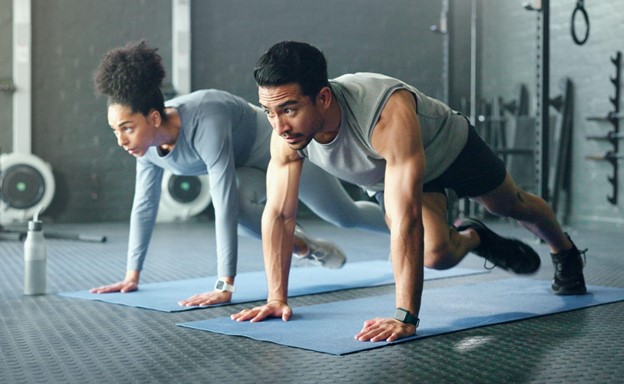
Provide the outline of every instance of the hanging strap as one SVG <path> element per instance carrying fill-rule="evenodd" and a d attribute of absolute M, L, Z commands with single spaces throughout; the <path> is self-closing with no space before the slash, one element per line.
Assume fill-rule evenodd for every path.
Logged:
<path fill-rule="evenodd" d="M 587 40 L 589 36 L 590 27 L 589 18 L 588 14 L 584 6 L 584 0 L 577 0 L 576 6 L 572 14 L 571 21 L 571 34 L 574 41 L 577 45 L 583 45 Z M 579 12 L 582 16 L 586 25 L 586 29 L 584 37 L 580 40 L 576 33 L 575 20 Z"/>

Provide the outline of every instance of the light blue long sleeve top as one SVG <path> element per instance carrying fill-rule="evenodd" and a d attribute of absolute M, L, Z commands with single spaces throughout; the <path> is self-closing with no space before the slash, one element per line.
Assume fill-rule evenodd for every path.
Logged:
<path fill-rule="evenodd" d="M 173 174 L 192 176 L 208 174 L 212 201 L 214 207 L 215 219 L 217 267 L 219 276 L 235 276 L 236 270 L 238 241 L 237 230 L 239 206 L 235 167 L 245 163 L 252 151 L 259 149 L 254 147 L 254 143 L 267 141 L 272 131 L 267 121 L 266 127 L 258 127 L 258 113 L 262 113 L 261 109 L 251 106 L 246 100 L 223 91 L 215 90 L 201 90 L 169 100 L 165 104 L 176 109 L 181 119 L 181 127 L 179 136 L 172 151 L 164 155 L 160 155 L 156 147 L 149 148 L 145 155 L 137 159 L 135 193 L 131 215 L 127 264 L 127 270 L 141 270 L 147 253 L 157 214 L 164 170 L 170 170 Z M 261 156 L 263 164 L 256 164 L 261 169 L 266 169 L 269 157 L 269 145 L 264 145 L 267 155 Z M 256 137 L 264 134 L 268 137 Z"/>

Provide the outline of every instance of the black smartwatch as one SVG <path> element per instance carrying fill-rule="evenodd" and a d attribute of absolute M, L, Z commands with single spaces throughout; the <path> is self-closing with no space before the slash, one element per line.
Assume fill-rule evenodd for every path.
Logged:
<path fill-rule="evenodd" d="M 398 307 L 395 311 L 393 318 L 402 322 L 405 323 L 414 325 L 417 328 L 419 324 L 419 318 L 412 316 L 410 312 L 404 308 Z"/>

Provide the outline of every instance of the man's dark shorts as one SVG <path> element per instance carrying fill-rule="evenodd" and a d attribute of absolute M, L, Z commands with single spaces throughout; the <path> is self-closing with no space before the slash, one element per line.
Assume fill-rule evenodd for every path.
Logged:
<path fill-rule="evenodd" d="M 428 193 L 436 192 L 445 194 L 445 189 L 451 189 L 460 197 L 476 197 L 481 196 L 493 190 L 502 184 L 506 175 L 505 163 L 498 157 L 480 137 L 473 126 L 469 126 L 469 131 L 466 145 L 452 164 L 437 178 L 423 185 L 423 192 Z M 376 193 L 376 199 L 383 205 L 383 192 Z"/>
<path fill-rule="evenodd" d="M 423 192 L 435 192 L 444 193 L 444 189 L 450 189 L 454 191 L 458 197 L 476 197 L 481 196 L 493 190 L 502 184 L 506 175 L 506 169 L 504 163 L 480 137 L 473 126 L 470 126 L 466 145 L 455 160 L 445 172 L 435 179 L 423 185 Z"/>

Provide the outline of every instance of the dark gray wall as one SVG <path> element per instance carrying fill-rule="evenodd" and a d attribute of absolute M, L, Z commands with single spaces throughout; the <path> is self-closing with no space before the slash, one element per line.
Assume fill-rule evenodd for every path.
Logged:
<path fill-rule="evenodd" d="M 535 103 L 537 52 L 537 13 L 528 11 L 523 8 L 520 1 L 510 1 L 502 2 L 494 0 L 481 0 L 478 17 L 479 35 L 479 52 L 478 65 L 480 69 L 480 77 L 479 90 L 485 99 L 497 96 L 501 96 L 505 99 L 509 100 L 516 97 L 516 89 L 519 84 L 525 84 L 529 89 Z M 535 113 L 534 104 L 530 112 Z"/>
<path fill-rule="evenodd" d="M 57 186 L 56 197 L 46 214 L 59 222 L 109 221 L 128 218 L 134 187 L 134 159 L 123 152 L 117 145 L 111 130 L 107 123 L 105 98 L 93 96 L 92 74 L 104 53 L 111 48 L 123 45 L 130 40 L 147 39 L 154 45 L 160 47 L 167 68 L 171 67 L 171 6 L 169 0 L 131 1 L 120 0 L 56 0 L 52 1 L 33 1 L 33 153 L 52 164 Z"/>
<path fill-rule="evenodd" d="M 33 152 L 52 164 L 58 185 L 56 197 L 47 214 L 57 222 L 73 222 L 126 220 L 130 209 L 134 180 L 134 160 L 118 148 L 107 124 L 105 99 L 93 95 L 91 76 L 101 57 L 109 49 L 143 37 L 160 48 L 168 71 L 171 67 L 171 0 L 49 0 L 33 2 Z M 258 56 L 275 42 L 287 39 L 304 40 L 319 46 L 328 58 L 331 77 L 354 71 L 377 71 L 401 78 L 435 97 L 442 96 L 442 36 L 431 32 L 430 26 L 438 23 L 442 1 L 397 0 L 383 3 L 375 0 L 304 1 L 197 0 L 192 2 L 192 88 L 222 88 L 256 103 L 257 97 L 251 71 Z M 609 59 L 617 50 L 624 50 L 624 18 L 616 0 L 586 3 L 593 23 L 589 42 L 581 47 L 574 45 L 569 34 L 569 21 L 574 2 L 553 1 L 551 16 L 551 90 L 556 95 L 560 79 L 568 75 L 576 84 L 576 99 L 573 168 L 572 222 L 583 224 L 624 224 L 624 195 L 620 194 L 620 206 L 607 204 L 609 165 L 585 161 L 586 154 L 602 152 L 609 148 L 603 144 L 584 140 L 586 134 L 604 132 L 610 127 L 585 121 L 585 116 L 606 113 L 611 108 L 607 98 L 614 93 L 608 77 L 614 74 Z M 483 99 L 500 96 L 507 100 L 515 98 L 519 84 L 527 84 L 531 95 L 531 113 L 535 113 L 536 14 L 523 9 L 520 1 L 479 0 L 479 93 Z M 451 0 L 451 45 L 450 104 L 459 109 L 469 96 L 469 1 Z M 0 77 L 11 77 L 11 0 L 0 0 L 0 33 Z M 0 92 L 0 145 L 4 151 L 11 148 L 11 96 Z"/>
<path fill-rule="evenodd" d="M 441 36 L 430 32 L 430 26 L 438 22 L 440 11 L 440 2 L 404 0 L 395 0 L 383 3 L 377 0 L 294 0 L 286 2 L 282 0 L 269 0 L 257 1 L 241 0 L 219 1 L 193 1 L 193 40 L 192 44 L 193 88 L 215 88 L 227 90 L 257 103 L 257 91 L 251 73 L 257 58 L 273 44 L 283 40 L 299 40 L 312 43 L 323 51 L 328 61 L 329 77 L 335 77 L 345 73 L 360 71 L 382 72 L 408 82 L 437 97 L 441 90 Z"/>
<path fill-rule="evenodd" d="M 552 97 L 560 94 L 560 83 L 565 76 L 571 79 L 575 88 L 575 100 L 572 167 L 571 224 L 586 226 L 624 226 L 624 193 L 619 192 L 619 204 L 614 206 L 607 202 L 606 196 L 611 193 L 611 186 L 606 180 L 613 170 L 607 162 L 593 162 L 585 159 L 586 155 L 603 153 L 611 147 L 604 142 L 589 141 L 584 138 L 589 134 L 603 134 L 612 129 L 610 124 L 590 122 L 585 119 L 592 115 L 604 115 L 613 109 L 607 98 L 615 95 L 615 89 L 609 80 L 616 72 L 610 61 L 617 51 L 624 51 L 624 11 L 619 0 L 584 2 L 590 17 L 591 27 L 589 40 L 582 46 L 575 45 L 570 34 L 570 19 L 575 5 L 574 1 L 551 1 L 550 84 Z M 537 14 L 523 10 L 521 1 L 505 2 L 494 0 L 482 0 L 480 23 L 482 34 L 480 65 L 482 79 L 481 88 L 484 97 L 502 96 L 507 99 L 514 99 L 517 85 L 524 82 L 529 86 L 532 99 L 532 113 L 535 113 L 536 65 L 536 40 Z M 620 170 L 620 192 L 624 187 L 624 172 Z"/>
<path fill-rule="evenodd" d="M 471 1 L 461 0 L 450 0 L 449 23 L 449 31 L 450 35 L 449 48 L 449 58 L 450 62 L 449 79 L 449 98 L 448 103 L 451 107 L 468 115 L 470 111 L 470 99 L 471 81 L 470 77 L 471 65 L 470 59 L 471 53 L 470 37 L 471 29 Z"/>
<path fill-rule="evenodd" d="M 0 0 L 0 79 L 11 79 L 12 73 L 12 0 Z M 4 92 L 0 91 L 0 153 L 10 152 L 12 145 L 12 94 L 9 92 Z"/>
<path fill-rule="evenodd" d="M 56 197 L 45 215 L 57 222 L 115 221 L 128 219 L 134 187 L 134 159 L 118 148 L 107 124 L 105 98 L 94 96 L 91 77 L 103 54 L 109 49 L 143 37 L 159 48 L 169 73 L 171 69 L 171 0 L 49 0 L 33 2 L 33 153 L 52 165 L 57 185 Z M 285 39 L 307 40 L 323 49 L 329 60 L 331 77 L 354 71 L 378 71 L 401 78 L 436 96 L 441 92 L 441 37 L 430 32 L 429 26 L 438 22 L 440 3 L 424 1 L 417 8 L 411 0 L 394 1 L 382 4 L 373 0 L 314 1 L 300 0 L 288 2 L 277 0 L 259 2 L 248 0 L 218 1 L 192 1 L 192 89 L 219 88 L 240 95 L 253 102 L 258 100 L 251 72 L 257 57 L 273 43 Z M 10 22 L 4 22 L 0 27 L 10 29 Z"/>

